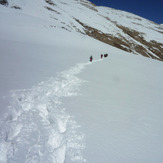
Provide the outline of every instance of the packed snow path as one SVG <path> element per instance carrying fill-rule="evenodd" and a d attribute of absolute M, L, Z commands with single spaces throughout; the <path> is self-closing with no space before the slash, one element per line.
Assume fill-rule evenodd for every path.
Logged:
<path fill-rule="evenodd" d="M 1 122 L 0 147 L 0 162 L 3 163 L 9 162 L 12 163 L 55 163 L 64 163 L 67 155 L 72 160 L 78 160 L 80 163 L 85 161 L 82 155 L 82 151 L 84 148 L 84 136 L 79 129 L 79 125 L 75 122 L 71 116 L 66 113 L 66 108 L 62 108 L 62 97 L 65 97 L 77 95 L 78 90 L 80 85 L 83 81 L 75 76 L 76 75 L 81 72 L 81 70 L 91 63 L 81 63 L 74 67 L 62 72 L 58 74 L 56 78 L 50 78 L 47 82 L 42 82 L 38 85 L 28 90 L 18 90 L 12 91 L 12 102 L 9 107 L 10 111 L 9 110 L 10 115 L 8 115 L 5 121 Z"/>

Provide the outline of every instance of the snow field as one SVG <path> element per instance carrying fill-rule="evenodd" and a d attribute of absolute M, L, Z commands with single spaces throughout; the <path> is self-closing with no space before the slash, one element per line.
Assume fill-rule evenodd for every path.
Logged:
<path fill-rule="evenodd" d="M 80 79 L 87 79 L 89 82 L 81 86 L 82 93 L 81 97 L 76 97 L 76 103 L 83 103 L 79 106 L 79 110 L 83 110 L 81 115 L 76 114 L 86 136 L 86 141 L 87 147 L 85 150 L 85 154 L 88 162 L 92 162 L 96 163 L 100 162 L 127 163 L 142 163 L 146 160 L 151 163 L 158 162 L 162 162 L 163 158 L 161 153 L 163 145 L 162 140 L 163 130 L 161 129 L 163 123 L 162 119 L 163 111 L 163 104 L 161 99 L 163 95 L 163 91 L 161 85 L 163 77 L 162 75 L 162 62 L 155 61 L 137 56 L 128 56 L 117 54 L 111 55 L 108 58 L 99 63 L 87 67 L 88 74 L 83 72 L 79 74 Z M 72 106 L 76 104 L 73 104 L 69 109 L 73 111 Z M 96 155 L 96 157 L 92 156 Z"/>
<path fill-rule="evenodd" d="M 0 91 L 0 132 L 0 163 L 38 163 L 65 163 L 79 162 L 98 163 L 132 163 L 163 163 L 163 142 L 162 144 L 163 130 L 162 111 L 163 105 L 162 101 L 163 91 L 162 83 L 163 81 L 162 62 L 155 61 L 125 52 L 95 40 L 75 31 L 74 25 L 82 31 L 81 25 L 75 23 L 71 15 L 77 14 L 77 17 L 87 24 L 108 32 L 112 34 L 116 31 L 116 27 L 105 19 L 101 19 L 100 15 L 95 16 L 89 9 L 79 5 L 77 1 L 71 1 L 70 6 L 66 6 L 65 1 L 55 1 L 57 7 L 52 8 L 62 13 L 55 16 L 58 20 L 51 18 L 51 14 L 48 10 L 44 8 L 45 2 L 42 0 L 33 5 L 32 1 L 19 1 L 18 5 L 22 5 L 23 10 L 12 10 L 0 5 Z M 134 17 L 125 13 L 122 17 L 121 12 L 113 18 L 114 11 L 98 7 L 98 10 L 101 14 L 106 12 L 116 21 L 129 16 Z M 134 29 L 137 29 L 145 33 L 146 28 L 132 23 Z M 93 18 L 102 20 L 109 28 L 95 23 Z M 82 14 L 76 13 L 74 3 L 84 11 Z M 109 57 L 98 62 L 101 54 L 108 53 Z M 93 63 L 88 63 L 89 55 L 93 55 L 94 59 Z M 67 27 L 71 24 L 72 32 L 67 31 L 61 27 Z M 157 36 L 156 31 L 148 38 L 149 40 Z M 129 21 L 122 19 L 122 22 L 130 24 Z M 145 26 L 149 23 L 143 19 Z M 69 68 L 77 63 L 81 63 L 71 68 Z M 88 14 L 89 19 L 83 17 Z M 137 23 L 142 20 L 135 19 Z M 160 36 L 158 40 L 163 40 Z"/>
<path fill-rule="evenodd" d="M 82 151 L 85 145 L 83 141 L 84 135 L 80 133 L 78 128 L 80 127 L 73 119 L 70 115 L 67 114 L 65 108 L 62 108 L 62 102 L 61 98 L 64 97 L 74 96 L 78 94 L 78 90 L 80 85 L 83 81 L 74 76 L 77 74 L 87 65 L 91 63 L 86 63 L 84 64 L 79 64 L 76 66 L 59 74 L 56 79 L 52 78 L 46 82 L 42 82 L 38 85 L 28 90 L 24 90 L 12 91 L 12 103 L 9 109 L 10 111 L 10 115 L 8 115 L 9 120 L 5 122 L 7 125 L 1 124 L 2 129 L 1 132 L 1 143 L 0 145 L 1 153 L 3 153 L 3 157 L 0 157 L 0 162 L 7 162 L 7 161 L 20 163 L 23 162 L 30 163 L 43 162 L 47 162 L 64 163 L 67 155 L 73 160 L 77 160 L 83 163 L 84 159 L 82 155 Z M 6 126 L 3 128 L 2 126 Z"/>

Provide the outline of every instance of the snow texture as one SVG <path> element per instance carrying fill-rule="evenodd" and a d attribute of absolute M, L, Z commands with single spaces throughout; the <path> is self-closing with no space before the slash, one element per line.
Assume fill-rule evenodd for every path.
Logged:
<path fill-rule="evenodd" d="M 85 23 L 113 35 L 119 32 L 116 27 L 108 20 L 106 26 L 102 26 L 100 21 L 106 22 L 106 18 L 102 19 L 99 14 L 107 14 L 115 21 L 128 24 L 130 26 L 132 21 L 136 21 L 138 24 L 131 24 L 133 28 L 146 33 L 144 37 L 148 40 L 155 38 L 161 42 L 163 38 L 155 31 L 147 30 L 148 21 L 134 15 L 124 12 L 102 7 L 95 7 L 99 11 L 90 10 L 88 1 L 65 0 L 58 0 L 54 1 L 55 5 L 51 5 L 42 0 L 27 1 L 9 0 L 9 8 L 0 5 L 0 119 L 0 163 L 77 163 L 81 162 L 96 163 L 146 163 L 163 163 L 163 143 L 162 139 L 163 135 L 163 103 L 162 99 L 163 95 L 163 66 L 162 62 L 145 58 L 138 55 L 133 55 L 111 46 L 105 44 L 79 32 L 83 32 L 82 26 L 73 19 L 72 15 L 74 15 Z M 107 58 L 100 59 L 100 55 L 105 53 L 109 54 Z M 55 17 L 45 6 L 54 9 Z M 22 8 L 16 10 L 10 7 L 17 5 Z M 89 62 L 90 55 L 93 55 L 93 63 Z M 138 25 L 139 21 L 144 22 L 144 27 Z M 94 19 L 99 20 L 99 24 L 95 24 Z M 155 23 L 150 28 L 158 27 Z M 130 17 L 131 23 L 127 17 Z M 86 3 L 83 5 L 79 2 Z M 87 19 L 84 15 L 88 15 Z"/>
<path fill-rule="evenodd" d="M 66 113 L 65 108 L 62 108 L 61 98 L 64 97 L 74 96 L 77 95 L 78 88 L 82 82 L 79 78 L 75 77 L 88 63 L 85 64 L 79 64 L 76 66 L 59 74 L 57 78 L 50 78 L 47 82 L 42 82 L 37 86 L 33 87 L 32 89 L 22 90 L 16 90 L 11 92 L 12 98 L 12 103 L 8 110 L 10 114 L 8 115 L 7 119 L 9 119 L 5 124 L 1 123 L 1 153 L 3 157 L 0 158 L 1 162 L 24 162 L 28 163 L 43 162 L 47 162 L 64 163 L 66 155 L 70 155 L 72 160 L 79 160 L 83 162 L 84 160 L 81 154 L 81 151 L 84 147 L 83 141 L 84 135 L 81 133 L 76 132 L 80 126 L 75 122 L 71 116 Z"/>

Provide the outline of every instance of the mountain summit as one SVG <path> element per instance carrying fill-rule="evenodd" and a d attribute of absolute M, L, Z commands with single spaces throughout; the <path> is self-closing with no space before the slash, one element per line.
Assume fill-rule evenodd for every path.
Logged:
<path fill-rule="evenodd" d="M 162 25 L 157 24 L 153 22 L 136 15 L 123 11 L 112 9 L 112 8 L 96 6 L 96 5 L 86 0 L 50 0 L 43 0 L 39 1 L 37 0 L 33 1 L 17 0 L 1 0 L 0 3 L 14 9 L 21 10 L 18 12 L 26 12 L 27 15 L 32 13 L 38 16 L 49 20 L 49 26 L 55 30 L 55 28 L 61 28 L 70 32 L 76 31 L 94 38 L 105 43 L 135 54 L 140 54 L 146 57 L 149 57 L 154 59 L 163 60 L 163 29 Z"/>

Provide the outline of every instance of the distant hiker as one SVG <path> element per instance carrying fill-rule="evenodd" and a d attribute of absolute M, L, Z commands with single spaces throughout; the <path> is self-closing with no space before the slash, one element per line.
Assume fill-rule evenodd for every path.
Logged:
<path fill-rule="evenodd" d="M 108 57 L 108 54 L 104 54 L 104 57 Z"/>
<path fill-rule="evenodd" d="M 103 58 L 103 54 L 101 54 L 101 60 Z"/>
<path fill-rule="evenodd" d="M 94 57 L 90 56 L 90 62 L 92 62 L 93 58 Z"/>

